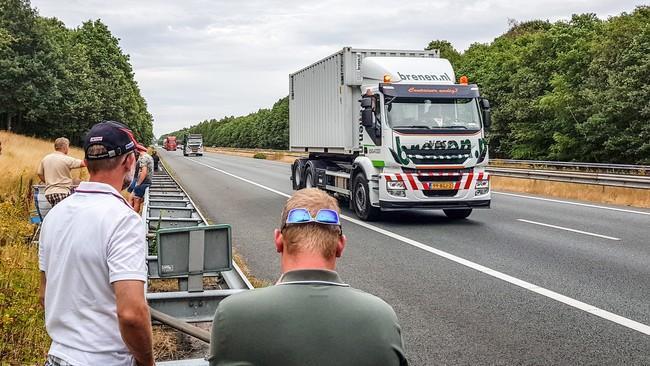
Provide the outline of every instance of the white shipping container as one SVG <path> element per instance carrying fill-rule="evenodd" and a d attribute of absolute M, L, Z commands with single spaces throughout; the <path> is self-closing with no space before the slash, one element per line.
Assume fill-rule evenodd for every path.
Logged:
<path fill-rule="evenodd" d="M 363 80 L 361 73 L 361 61 L 366 57 L 439 57 L 438 51 L 422 51 L 355 49 L 347 47 L 340 51 L 290 75 L 289 114 L 290 136 L 290 151 L 342 153 L 349 154 L 359 151 L 358 123 L 361 93 L 360 86 Z"/>

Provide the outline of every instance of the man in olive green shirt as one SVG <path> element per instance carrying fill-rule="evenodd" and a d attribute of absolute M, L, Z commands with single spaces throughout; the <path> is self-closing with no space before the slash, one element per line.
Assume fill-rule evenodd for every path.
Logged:
<path fill-rule="evenodd" d="M 318 189 L 304 189 L 295 193 L 287 202 L 282 214 L 281 229 L 275 231 L 275 247 L 280 254 L 283 274 L 275 286 L 253 290 L 227 298 L 218 305 L 213 324 L 209 360 L 211 366 L 240 365 L 267 365 L 296 366 L 300 365 L 373 366 L 407 365 L 398 320 L 391 306 L 379 298 L 351 287 L 343 282 L 335 271 L 336 259 L 341 256 L 346 243 L 340 224 L 338 203 L 335 199 Z"/>

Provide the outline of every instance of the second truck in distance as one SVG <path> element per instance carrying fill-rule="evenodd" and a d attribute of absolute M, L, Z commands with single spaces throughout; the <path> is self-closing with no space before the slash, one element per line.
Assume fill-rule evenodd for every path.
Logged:
<path fill-rule="evenodd" d="M 474 208 L 489 208 L 491 199 L 488 172 L 488 149 L 485 139 L 485 131 L 490 121 L 490 103 L 480 96 L 477 85 L 469 83 L 463 75 L 457 83 L 454 71 L 448 60 L 440 58 L 438 51 L 377 50 L 345 48 L 340 51 L 290 75 L 289 115 L 290 125 L 290 151 L 309 153 L 309 157 L 296 160 L 292 167 L 293 188 L 318 187 L 340 197 L 347 198 L 358 217 L 365 220 L 375 219 L 381 211 L 407 209 L 442 209 L 449 218 L 464 218 L 469 216 Z"/>
<path fill-rule="evenodd" d="M 203 156 L 203 139 L 201 134 L 185 134 L 183 142 L 183 155 L 186 156 L 192 155 L 199 156 Z"/>

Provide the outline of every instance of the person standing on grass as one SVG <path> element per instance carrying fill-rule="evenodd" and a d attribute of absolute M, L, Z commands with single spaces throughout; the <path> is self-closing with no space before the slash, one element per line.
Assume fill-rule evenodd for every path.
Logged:
<path fill-rule="evenodd" d="M 72 169 L 82 168 L 86 166 L 85 161 L 68 156 L 69 150 L 69 139 L 62 137 L 55 139 L 54 146 L 55 152 L 51 153 L 44 157 L 40 163 L 37 173 L 41 181 L 46 184 L 45 193 L 45 197 L 53 207 L 71 194 L 73 186 L 79 183 L 77 180 L 73 180 L 71 173 Z"/>
<path fill-rule="evenodd" d="M 123 124 L 110 121 L 94 125 L 86 136 L 84 145 L 85 159 L 90 175 L 89 182 L 82 182 L 74 194 L 54 207 L 44 219 L 39 240 L 39 268 L 41 272 L 40 298 L 45 310 L 46 329 L 52 341 L 47 357 L 46 366 L 78 365 L 153 366 L 152 333 L 149 310 L 145 295 L 145 284 L 147 280 L 145 231 L 140 218 L 119 193 L 133 180 L 136 159 L 133 151 L 145 149 L 133 138 L 132 132 Z"/>
<path fill-rule="evenodd" d="M 351 287 L 343 282 L 335 270 L 337 258 L 341 256 L 346 244 L 346 238 L 342 233 L 337 201 L 320 189 L 303 189 L 295 193 L 287 202 L 283 210 L 280 229 L 275 231 L 275 248 L 281 256 L 282 275 L 276 285 L 230 296 L 219 303 L 214 318 L 211 336 L 209 361 L 211 366 L 243 365 L 324 366 L 378 366 L 407 365 L 398 319 L 391 306 L 379 298 Z"/>

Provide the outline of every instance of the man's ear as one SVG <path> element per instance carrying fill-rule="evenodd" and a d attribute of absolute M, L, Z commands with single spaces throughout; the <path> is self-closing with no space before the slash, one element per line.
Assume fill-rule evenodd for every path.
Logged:
<path fill-rule="evenodd" d="M 284 247 L 283 240 L 283 236 L 280 230 L 279 229 L 275 229 L 274 234 L 274 238 L 276 250 L 279 253 L 283 253 Z"/>
<path fill-rule="evenodd" d="M 347 241 L 347 239 L 345 235 L 340 235 L 339 238 L 336 249 L 336 257 L 339 258 L 341 257 L 346 245 Z"/>
<path fill-rule="evenodd" d="M 135 161 L 135 157 L 134 154 L 128 154 L 126 158 L 125 160 L 124 158 L 124 163 L 128 169 L 132 169 L 131 168 Z"/>

